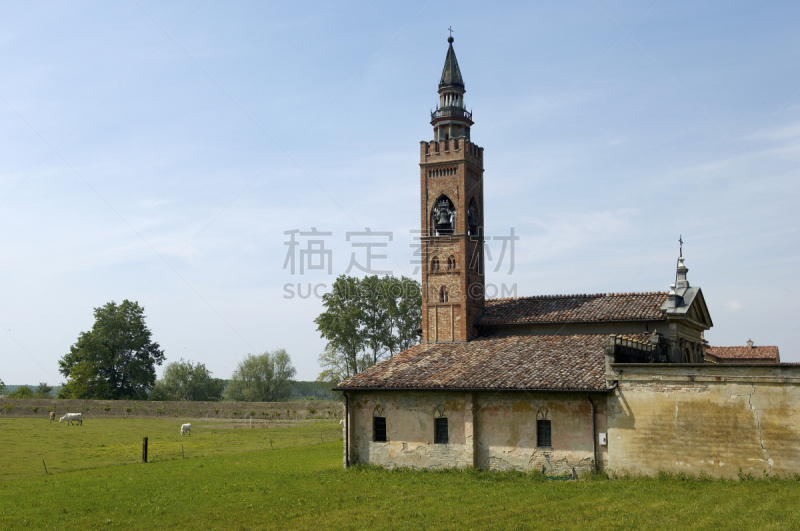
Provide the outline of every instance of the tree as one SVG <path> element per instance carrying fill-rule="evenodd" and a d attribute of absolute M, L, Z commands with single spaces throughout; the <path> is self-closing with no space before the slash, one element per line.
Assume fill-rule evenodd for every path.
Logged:
<path fill-rule="evenodd" d="M 0 396 L 5 395 L 7 391 L 7 387 L 1 379 L 0 381 Z"/>
<path fill-rule="evenodd" d="M 29 399 L 34 398 L 34 391 L 29 387 L 24 385 L 19 387 L 13 392 L 9 394 L 8 398 L 23 399 Z"/>
<path fill-rule="evenodd" d="M 396 338 L 393 346 L 397 349 L 390 354 L 405 350 L 418 343 L 420 338 L 419 331 L 422 319 L 421 294 L 420 283 L 410 278 L 402 277 L 399 279 L 389 278 L 387 292 L 392 300 L 392 324 Z"/>
<path fill-rule="evenodd" d="M 359 357 L 364 349 L 364 333 L 362 329 L 363 313 L 361 305 L 359 289 L 361 285 L 358 278 L 341 275 L 335 281 L 331 292 L 323 295 L 323 304 L 325 311 L 316 318 L 317 329 L 328 342 L 325 350 L 326 354 L 342 358 L 337 362 L 344 377 L 348 377 L 359 372 Z M 324 363 L 323 354 L 320 358 L 320 364 Z"/>
<path fill-rule="evenodd" d="M 254 402 L 261 401 L 278 401 L 288 398 L 291 394 L 291 379 L 296 375 L 296 370 L 292 365 L 290 356 L 282 348 L 271 352 L 265 352 L 259 355 L 248 354 L 238 365 L 231 378 L 226 391 L 226 398 L 230 400 Z"/>
<path fill-rule="evenodd" d="M 211 377 L 211 373 L 202 363 L 192 364 L 192 362 L 182 360 L 167 364 L 164 371 L 163 379 L 156 382 L 151 395 L 151 400 L 200 401 L 217 401 L 221 400 L 225 384 L 223 380 Z"/>
<path fill-rule="evenodd" d="M 392 315 L 395 309 L 394 301 L 390 293 L 390 277 L 381 278 L 377 276 L 368 276 L 360 280 L 358 302 L 361 308 L 363 336 L 367 353 L 371 365 L 377 364 L 386 354 L 393 352 L 395 339 L 392 333 Z"/>
<path fill-rule="evenodd" d="M 151 340 L 152 333 L 145 324 L 144 309 L 136 302 L 125 300 L 118 305 L 113 301 L 94 309 L 95 322 L 91 331 L 81 333 L 77 341 L 59 363 L 60 372 L 69 379 L 59 393 L 59 398 L 121 399 L 143 399 L 154 385 L 156 378 L 155 365 L 161 365 L 165 357 L 159 345 Z"/>
<path fill-rule="evenodd" d="M 341 276 L 335 281 L 332 291 L 323 296 L 324 311 L 315 321 L 319 332 L 328 342 L 318 361 L 323 369 L 317 380 L 334 384 L 380 361 L 412 346 L 418 342 L 418 332 L 421 322 L 421 292 L 419 283 L 412 279 L 404 277 L 400 278 L 369 276 L 362 279 Z"/>
<path fill-rule="evenodd" d="M 37 387 L 35 394 L 35 398 L 52 398 L 52 393 L 53 387 L 48 385 L 46 382 L 40 382 Z"/>

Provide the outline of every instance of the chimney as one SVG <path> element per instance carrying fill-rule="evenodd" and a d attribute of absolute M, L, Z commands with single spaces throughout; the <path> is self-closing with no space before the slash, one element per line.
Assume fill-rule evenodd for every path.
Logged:
<path fill-rule="evenodd" d="M 753 349 L 754 345 L 753 341 L 749 339 L 748 340 L 747 342 L 747 346 L 749 349 Z"/>

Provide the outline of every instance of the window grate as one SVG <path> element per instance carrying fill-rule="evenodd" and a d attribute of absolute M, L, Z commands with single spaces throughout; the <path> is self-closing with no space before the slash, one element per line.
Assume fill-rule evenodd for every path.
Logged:
<path fill-rule="evenodd" d="M 376 442 L 387 442 L 386 433 L 386 417 L 373 417 L 374 422 L 373 441 Z"/>
<path fill-rule="evenodd" d="M 551 420 L 537 420 L 537 445 L 540 447 L 551 447 Z"/>
<path fill-rule="evenodd" d="M 434 444 L 448 444 L 448 423 L 447 418 L 435 418 L 435 433 Z"/>

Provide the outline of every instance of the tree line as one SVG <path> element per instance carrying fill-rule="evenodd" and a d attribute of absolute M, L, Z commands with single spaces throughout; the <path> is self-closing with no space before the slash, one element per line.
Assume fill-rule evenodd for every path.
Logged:
<path fill-rule="evenodd" d="M 214 377 L 205 365 L 182 359 L 166 364 L 161 380 L 156 377 L 156 368 L 165 362 L 165 354 L 145 323 L 144 308 L 136 302 L 125 300 L 118 304 L 113 301 L 94 309 L 95 322 L 90 330 L 80 333 L 77 340 L 59 362 L 59 372 L 68 379 L 57 393 L 57 398 L 70 399 L 212 401 L 225 399 L 237 401 L 279 401 L 291 398 L 300 388 L 294 380 L 296 370 L 288 353 L 282 349 L 255 354 L 247 354 L 227 381 Z M 408 278 L 368 276 L 360 279 L 343 275 L 337 278 L 330 293 L 323 295 L 324 310 L 315 320 L 318 332 L 328 341 L 319 361 L 322 368 L 317 385 L 309 382 L 303 387 L 314 396 L 329 398 L 332 385 L 418 343 L 421 318 L 421 294 L 419 282 Z M 10 394 L 11 398 L 52 398 L 52 387 L 42 382 L 36 390 L 23 386 Z M 0 380 L 0 396 L 6 393 L 5 385 Z"/>

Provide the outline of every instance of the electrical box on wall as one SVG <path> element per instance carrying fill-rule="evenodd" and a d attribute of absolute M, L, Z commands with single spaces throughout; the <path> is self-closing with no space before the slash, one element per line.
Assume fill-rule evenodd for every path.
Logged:
<path fill-rule="evenodd" d="M 599 433 L 599 444 L 602 446 L 606 446 L 607 444 L 607 434 L 605 433 Z"/>

